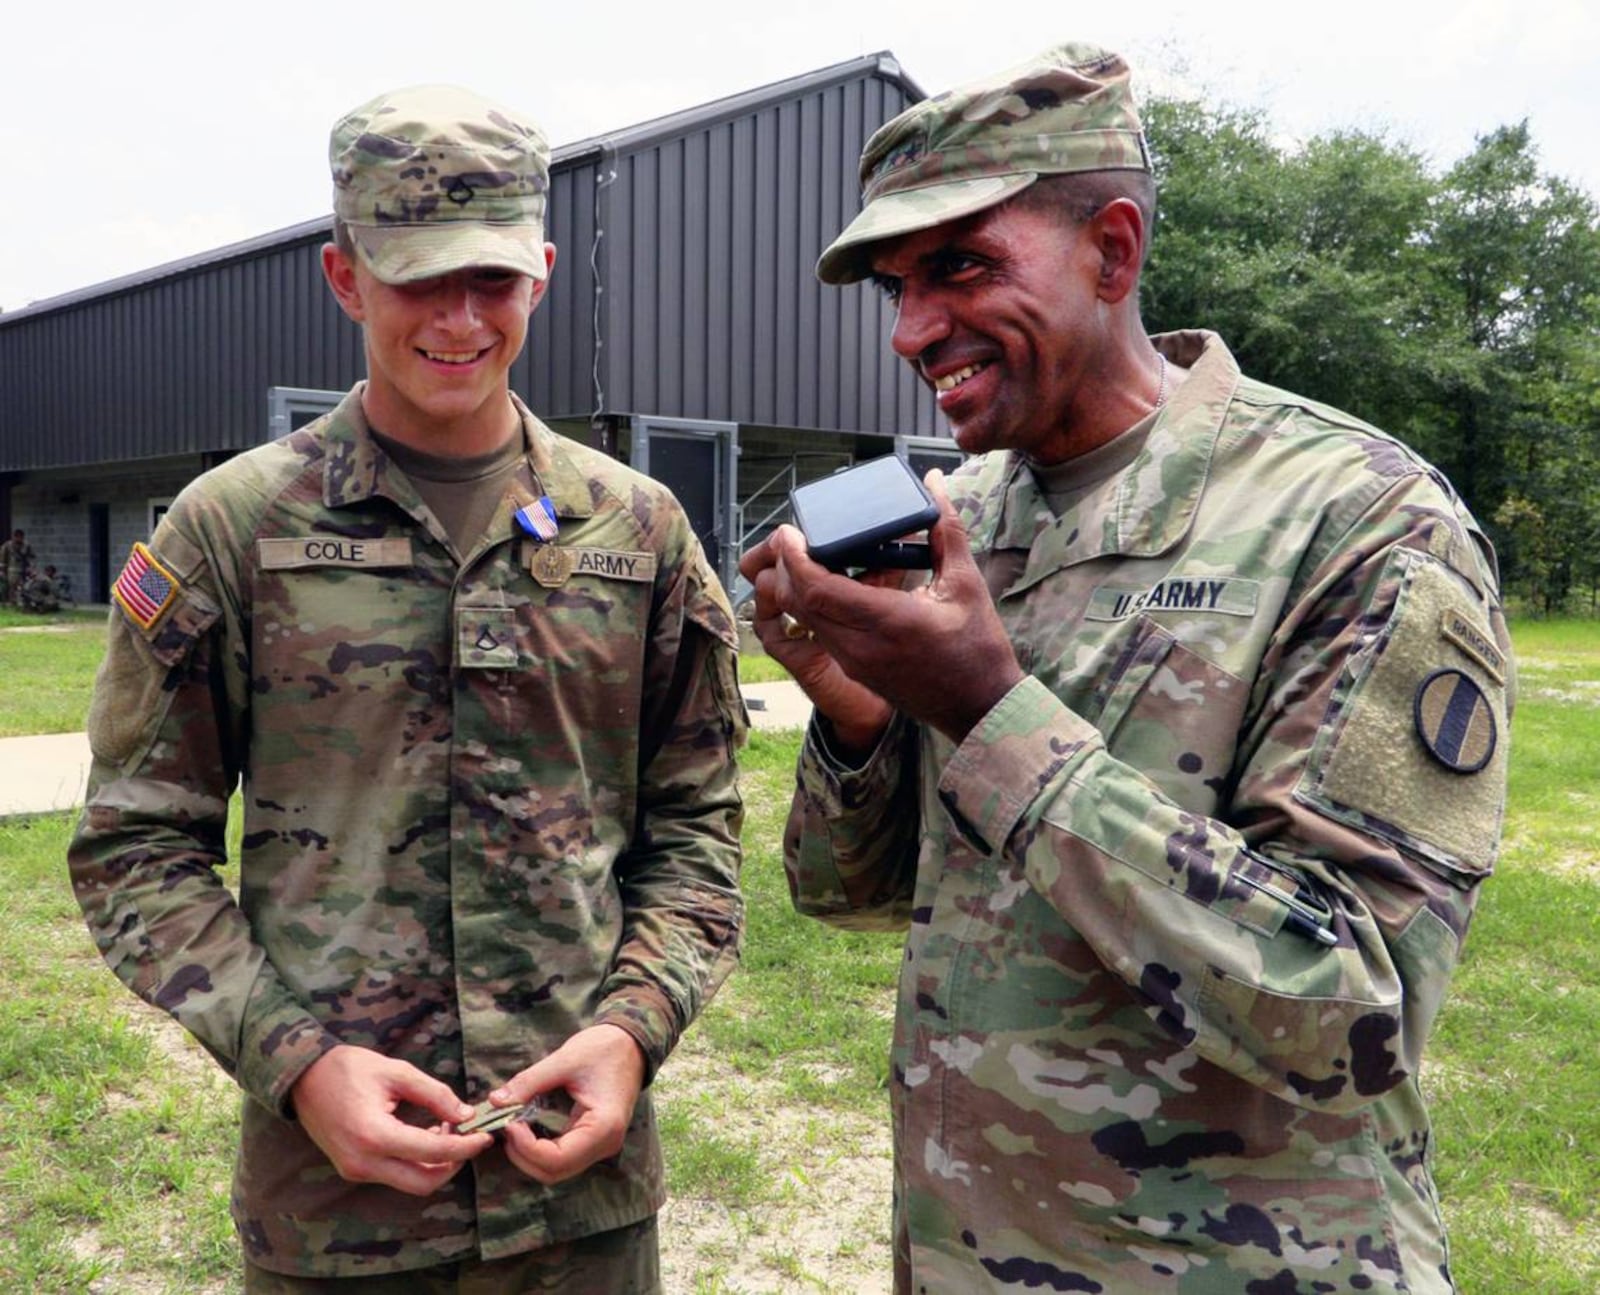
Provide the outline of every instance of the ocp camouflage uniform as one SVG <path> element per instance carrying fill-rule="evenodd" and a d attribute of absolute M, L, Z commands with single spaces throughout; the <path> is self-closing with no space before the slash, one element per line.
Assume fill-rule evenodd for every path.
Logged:
<path fill-rule="evenodd" d="M 910 926 L 893 1047 L 898 1288 L 917 1291 L 1432 1292 L 1451 1290 L 1417 1066 L 1497 845 L 1505 781 L 1511 662 L 1490 550 L 1470 516 L 1435 471 L 1389 437 L 1343 414 L 1244 378 L 1215 335 L 1188 332 L 1155 340 L 1172 362 L 1192 367 L 1135 461 L 1054 518 L 1024 460 L 1006 451 L 968 461 L 949 486 L 1026 677 L 959 745 L 898 718 L 864 768 L 834 761 L 815 725 L 804 746 L 785 856 L 801 909 L 848 927 Z"/>
<path fill-rule="evenodd" d="M 403 1270 L 479 1253 L 490 1259 L 622 1226 L 655 1213 L 665 1192 L 650 1093 L 642 1094 L 622 1152 L 570 1181 L 547 1188 L 511 1167 L 498 1142 L 430 1198 L 342 1180 L 285 1108 L 291 1086 L 314 1060 L 341 1042 L 403 1058 L 475 1102 L 586 1026 L 607 1021 L 628 1031 L 645 1050 L 651 1075 L 735 961 L 742 914 L 736 884 L 741 811 L 732 759 L 746 722 L 736 683 L 732 613 L 682 512 L 665 488 L 598 453 L 554 435 L 518 403 L 528 463 L 485 534 L 459 563 L 440 525 L 366 431 L 358 388 L 322 421 L 213 470 L 179 496 L 148 547 L 138 588 L 125 576 L 89 728 L 96 762 L 70 864 L 76 891 L 105 959 L 140 996 L 174 1014 L 237 1079 L 247 1096 L 232 1211 L 249 1260 L 267 1270 L 327 1277 Z M 244 819 L 238 906 L 219 880 L 228 796 L 241 776 Z M 561 529 L 549 545 L 517 534 L 512 513 L 544 494 L 553 502 Z"/>
<path fill-rule="evenodd" d="M 34 557 L 33 548 L 25 542 L 12 538 L 0 543 L 0 574 L 3 578 L 3 584 L 0 588 L 0 602 L 9 601 L 21 606 L 28 572 Z"/>

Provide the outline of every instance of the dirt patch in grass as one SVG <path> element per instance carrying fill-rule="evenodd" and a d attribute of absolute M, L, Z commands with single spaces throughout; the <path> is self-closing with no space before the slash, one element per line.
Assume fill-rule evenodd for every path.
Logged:
<path fill-rule="evenodd" d="M 1557 1212 L 1536 1201 L 1531 1200 L 1513 1204 L 1512 1208 L 1524 1219 L 1528 1232 L 1547 1244 L 1552 1250 L 1566 1254 L 1588 1266 L 1600 1262 L 1600 1233 L 1592 1228 L 1580 1228 Z M 1538 1189 L 1531 1187 L 1524 1187 L 1531 1194 Z"/>
<path fill-rule="evenodd" d="M 856 1113 L 800 1108 L 783 1095 L 779 1076 L 757 1079 L 731 1074 L 697 1045 L 692 1033 L 656 1081 L 663 1106 L 692 1097 L 697 1113 L 715 1109 L 718 1135 L 758 1145 L 761 1171 L 772 1197 L 746 1207 L 683 1194 L 670 1199 L 661 1216 L 663 1278 L 667 1291 L 783 1292 L 808 1290 L 880 1295 L 892 1287 L 891 1200 L 892 1158 L 886 1100 L 881 1119 Z"/>
<path fill-rule="evenodd" d="M 1555 852 L 1546 858 L 1541 866 L 1552 872 L 1600 884 L 1600 853 L 1589 850 L 1570 850 Z"/>

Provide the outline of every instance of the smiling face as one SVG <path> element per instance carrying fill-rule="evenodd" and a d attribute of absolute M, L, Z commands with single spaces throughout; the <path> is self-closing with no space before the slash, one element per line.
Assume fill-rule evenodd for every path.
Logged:
<path fill-rule="evenodd" d="M 470 455 L 487 452 L 502 444 L 517 420 L 509 398 L 509 369 L 525 343 L 530 316 L 549 282 L 498 268 L 471 268 L 406 284 L 382 283 L 361 260 L 331 245 L 324 249 L 324 271 L 343 310 L 363 327 L 369 377 L 362 404 L 369 422 L 385 434 L 430 453 Z M 553 265 L 554 247 L 546 244 L 546 259 Z"/>
<path fill-rule="evenodd" d="M 892 346 L 930 385 L 960 447 L 971 454 L 1009 447 L 1044 462 L 1061 461 L 1098 444 L 1105 389 L 1117 374 L 1118 342 L 1126 330 L 1118 308 L 1125 290 L 1106 291 L 1105 246 L 1097 219 L 1075 225 L 1056 213 L 1009 202 L 969 217 L 883 242 L 872 255 L 873 276 L 898 308 Z"/>

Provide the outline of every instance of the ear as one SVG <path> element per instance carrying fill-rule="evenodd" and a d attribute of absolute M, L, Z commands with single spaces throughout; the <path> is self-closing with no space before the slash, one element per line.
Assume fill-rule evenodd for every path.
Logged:
<path fill-rule="evenodd" d="M 556 246 L 552 243 L 544 243 L 543 250 L 546 267 L 545 278 L 532 281 L 532 289 L 530 305 L 530 315 L 538 306 L 548 288 L 556 259 L 557 251 Z"/>
<path fill-rule="evenodd" d="M 1147 235 L 1143 216 L 1136 203 L 1126 198 L 1117 198 L 1104 206 L 1093 218 L 1095 241 L 1101 257 L 1098 294 L 1101 300 L 1114 304 L 1128 297 L 1137 287 Z"/>
<path fill-rule="evenodd" d="M 353 321 L 359 323 L 364 322 L 364 307 L 359 284 L 352 259 L 332 242 L 321 247 L 321 258 L 322 270 L 332 292 L 344 313 Z"/>

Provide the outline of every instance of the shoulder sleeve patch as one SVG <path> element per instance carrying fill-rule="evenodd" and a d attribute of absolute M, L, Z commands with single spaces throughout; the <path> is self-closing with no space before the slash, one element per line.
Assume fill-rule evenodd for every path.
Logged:
<path fill-rule="evenodd" d="M 1497 853 L 1504 806 L 1508 748 L 1506 663 L 1475 594 L 1445 564 L 1428 555 L 1401 549 L 1390 560 L 1400 568 L 1399 594 L 1389 620 L 1368 649 L 1350 660 L 1315 742 L 1296 795 L 1332 818 L 1412 851 L 1464 883 L 1490 871 Z"/>
<path fill-rule="evenodd" d="M 180 589 L 180 581 L 143 542 L 136 542 L 123 569 L 112 588 L 112 596 L 128 618 L 142 630 L 150 631 L 174 601 Z"/>
<path fill-rule="evenodd" d="M 1478 684 L 1458 669 L 1440 669 L 1429 674 L 1418 687 L 1414 699 L 1415 726 L 1426 752 L 1445 768 L 1464 774 L 1476 773 L 1487 765 L 1498 745 L 1498 726 L 1493 709 Z"/>
<path fill-rule="evenodd" d="M 143 626 L 125 606 L 121 622 L 113 614 L 106 653 L 97 676 L 86 726 L 92 752 L 97 758 L 124 769 L 138 762 L 151 743 L 177 695 L 173 682 L 197 643 L 218 619 L 221 610 L 198 590 L 179 590 L 171 601 L 171 608 L 153 629 Z"/>

